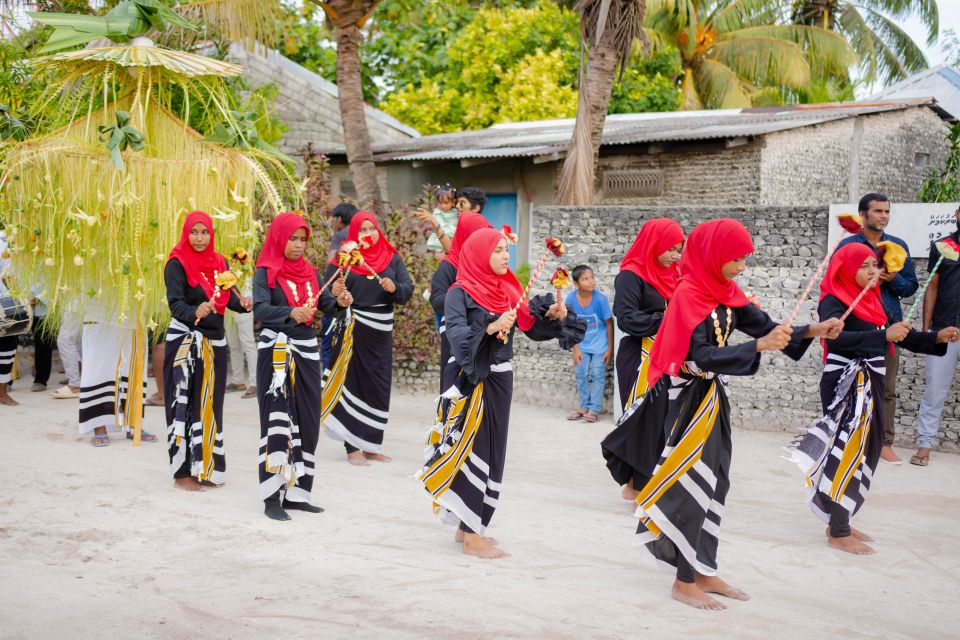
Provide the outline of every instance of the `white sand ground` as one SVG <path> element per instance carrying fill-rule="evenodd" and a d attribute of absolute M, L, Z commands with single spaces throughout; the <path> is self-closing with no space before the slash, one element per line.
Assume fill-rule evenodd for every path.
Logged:
<path fill-rule="evenodd" d="M 0 407 L 0 430 L 5 446 L 0 478 L 0 638 L 461 638 L 799 638 L 803 637 L 956 638 L 960 504 L 960 456 L 936 455 L 930 468 L 882 466 L 858 526 L 877 537 L 878 556 L 853 558 L 827 548 L 821 524 L 805 509 L 797 470 L 778 457 L 788 435 L 736 431 L 732 488 L 722 532 L 721 575 L 754 596 L 719 613 L 694 611 L 669 599 L 671 576 L 647 564 L 632 535 L 636 524 L 605 469 L 597 445 L 612 423 L 567 423 L 562 399 L 544 407 L 514 406 L 504 490 L 491 531 L 514 556 L 495 562 L 464 557 L 453 541 L 453 530 L 439 524 L 412 475 L 421 460 L 421 440 L 432 411 L 430 398 L 396 394 L 386 443 L 394 463 L 359 469 L 346 465 L 340 444 L 321 438 L 315 501 L 328 511 L 320 515 L 292 512 L 293 522 L 273 523 L 262 515 L 255 472 L 258 434 L 255 402 L 230 393 L 226 405 L 227 486 L 197 495 L 172 489 L 163 443 L 133 448 L 116 436 L 111 447 L 96 450 L 76 436 L 74 403 L 25 392 L 22 381 L 14 395 L 21 407 Z M 162 433 L 162 409 L 148 407 L 147 428 Z"/>

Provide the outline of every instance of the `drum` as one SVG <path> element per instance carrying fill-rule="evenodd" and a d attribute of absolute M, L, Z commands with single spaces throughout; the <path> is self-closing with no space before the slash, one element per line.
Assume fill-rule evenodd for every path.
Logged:
<path fill-rule="evenodd" d="M 0 302 L 0 337 L 7 337 L 28 333 L 32 330 L 33 318 L 33 309 L 27 300 L 10 297 L 1 297 Z"/>

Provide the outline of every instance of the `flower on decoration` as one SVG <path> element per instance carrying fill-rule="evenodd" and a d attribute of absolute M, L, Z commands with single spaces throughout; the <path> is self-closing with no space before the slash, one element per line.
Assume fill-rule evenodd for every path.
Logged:
<path fill-rule="evenodd" d="M 51 257 L 49 257 L 44 260 L 44 264 L 49 267 L 51 267 L 55 265 L 55 260 Z"/>
<path fill-rule="evenodd" d="M 960 260 L 960 244 L 959 244 L 951 238 L 947 237 L 935 243 L 938 250 L 945 259 Z"/>
<path fill-rule="evenodd" d="M 572 284 L 569 271 L 562 267 L 558 267 L 554 272 L 550 280 L 555 289 L 563 289 L 568 287 Z"/>
<path fill-rule="evenodd" d="M 902 246 L 895 242 L 889 241 L 882 241 L 877 244 L 877 259 L 883 263 L 888 273 L 896 273 L 903 269 L 906 260 L 908 256 L 906 251 Z"/>
<path fill-rule="evenodd" d="M 228 290 L 236 286 L 239 280 L 233 272 L 229 271 L 226 271 L 216 274 L 215 281 L 217 286 L 222 290 Z"/>
<path fill-rule="evenodd" d="M 566 248 L 561 240 L 552 236 L 548 236 L 545 243 L 548 250 L 552 252 L 555 256 L 560 257 L 566 253 Z"/>
<path fill-rule="evenodd" d="M 78 267 L 83 265 L 85 263 L 84 262 L 83 258 L 79 255 L 75 255 L 73 259 L 73 264 Z"/>
<path fill-rule="evenodd" d="M 237 248 L 231 256 L 231 259 L 237 262 L 242 265 L 247 263 L 249 258 L 248 254 L 245 249 L 241 248 Z"/>
<path fill-rule="evenodd" d="M 862 229 L 862 219 L 859 214 L 843 213 L 838 216 L 839 223 L 843 229 L 852 234 L 860 233 Z"/>
<path fill-rule="evenodd" d="M 507 240 L 508 244 L 517 244 L 518 240 L 518 234 L 514 233 L 510 225 L 503 225 L 501 230 L 504 237 Z"/>

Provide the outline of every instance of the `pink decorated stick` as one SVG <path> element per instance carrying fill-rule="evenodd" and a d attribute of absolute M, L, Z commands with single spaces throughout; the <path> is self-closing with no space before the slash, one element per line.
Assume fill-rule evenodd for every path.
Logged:
<path fill-rule="evenodd" d="M 867 293 L 871 289 L 878 284 L 878 278 L 872 278 L 852 302 L 840 319 L 843 322 L 852 313 L 854 309 Z"/>
<path fill-rule="evenodd" d="M 551 253 L 558 257 L 564 256 L 566 249 L 561 240 L 549 235 L 545 241 L 547 249 L 532 273 L 530 279 L 521 295 L 519 299 L 513 307 L 513 311 L 517 312 L 525 299 L 526 299 L 533 284 L 539 275 Z M 502 331 L 497 334 L 497 338 L 506 343 L 507 339 L 507 333 Z"/>
<path fill-rule="evenodd" d="M 789 317 L 786 322 L 786 325 L 792 325 L 798 315 L 803 302 L 806 300 L 814 285 L 818 280 L 829 263 L 831 257 L 835 253 L 844 237 L 842 234 L 828 251 L 820 263 L 817 269 L 808 282 L 800 297 L 797 301 Z M 859 215 L 849 214 L 840 214 L 838 217 L 839 223 L 844 230 L 850 233 L 859 233 L 862 227 L 862 220 Z"/>

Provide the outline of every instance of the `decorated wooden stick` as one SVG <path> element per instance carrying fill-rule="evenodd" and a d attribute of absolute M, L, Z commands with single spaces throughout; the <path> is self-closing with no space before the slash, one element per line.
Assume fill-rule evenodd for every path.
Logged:
<path fill-rule="evenodd" d="M 545 242 L 547 249 L 532 273 L 529 281 L 523 291 L 519 299 L 513 307 L 514 312 L 518 311 L 524 299 L 526 299 L 533 284 L 537 279 L 547 260 L 551 254 L 560 257 L 565 254 L 566 248 L 560 240 L 552 236 L 548 236 Z M 500 340 L 506 343 L 507 339 L 507 332 L 500 331 L 497 336 Z"/>
<path fill-rule="evenodd" d="M 911 306 L 905 318 L 909 324 L 921 304 L 932 279 L 945 258 L 956 260 L 960 259 L 960 245 L 957 245 L 951 238 L 949 238 L 936 242 L 935 245 L 940 255 L 930 272 L 928 277 L 917 293 L 914 303 Z"/>
<path fill-rule="evenodd" d="M 786 322 L 787 325 L 792 325 L 799 313 L 801 307 L 810 293 L 814 285 L 820 278 L 824 270 L 827 266 L 832 256 L 836 251 L 844 237 L 842 234 L 833 244 L 819 264 L 817 269 L 809 280 Z M 851 234 L 855 233 L 859 233 L 862 228 L 862 219 L 859 215 L 851 214 L 839 214 L 838 219 L 840 224 L 843 229 Z"/>
<path fill-rule="evenodd" d="M 842 322 L 852 313 L 854 309 L 867 293 L 871 289 L 878 284 L 878 278 L 872 278 L 867 284 L 849 306 L 848 308 L 840 318 Z"/>
<path fill-rule="evenodd" d="M 214 304 L 217 298 L 224 292 L 229 292 L 229 290 L 237 286 L 239 279 L 233 272 L 228 270 L 223 272 L 215 272 L 214 290 L 209 301 L 210 304 Z M 198 325 L 201 319 L 197 318 L 195 321 L 195 326 Z"/>
<path fill-rule="evenodd" d="M 571 286 L 570 274 L 568 270 L 558 266 L 551 277 L 551 282 L 556 290 L 556 298 L 557 302 L 562 304 L 562 290 L 567 287 Z"/>

